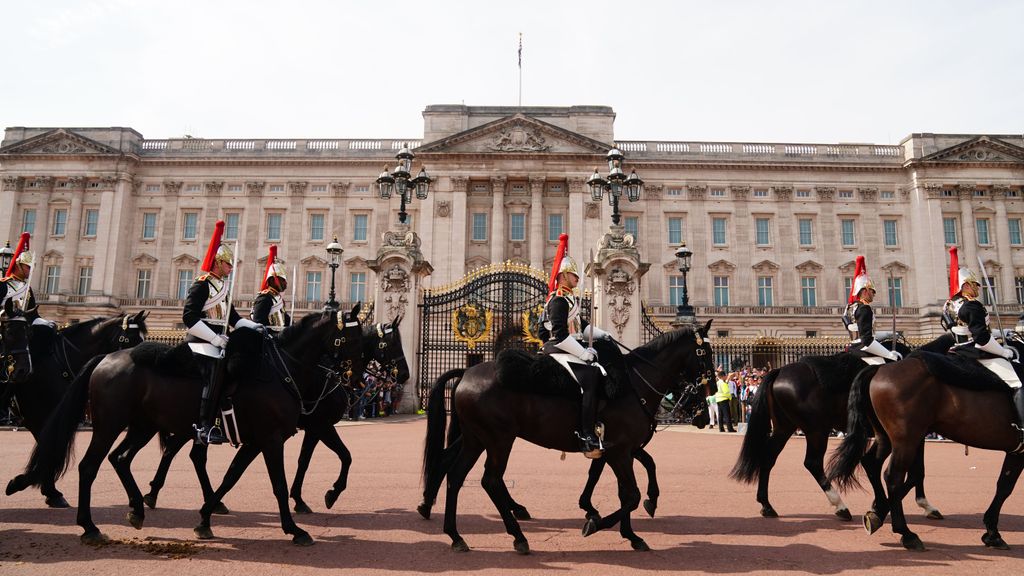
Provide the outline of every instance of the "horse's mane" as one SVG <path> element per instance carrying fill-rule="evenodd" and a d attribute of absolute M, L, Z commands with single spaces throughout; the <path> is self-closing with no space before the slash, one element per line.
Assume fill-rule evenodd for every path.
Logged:
<path fill-rule="evenodd" d="M 948 333 L 946 333 L 932 341 L 919 347 L 918 350 L 937 353 L 945 353 L 954 345 L 955 341 L 952 335 Z"/>
<path fill-rule="evenodd" d="M 634 355 L 638 355 L 649 360 L 661 352 L 665 348 L 672 346 L 681 340 L 687 338 L 693 338 L 696 333 L 695 328 L 688 326 L 682 327 L 665 333 L 655 338 L 649 342 L 636 348 L 625 357 L 628 359 Z"/>
<path fill-rule="evenodd" d="M 87 332 L 91 330 L 99 324 L 110 319 L 105 317 L 97 317 L 89 320 L 68 325 L 68 326 L 60 330 L 61 335 L 71 338 Z"/>
<path fill-rule="evenodd" d="M 309 314 L 302 317 L 298 322 L 294 322 L 283 330 L 277 340 L 279 346 L 284 347 L 289 347 L 309 336 L 309 331 L 320 327 L 320 323 L 333 321 L 329 315 L 313 314 Z"/>

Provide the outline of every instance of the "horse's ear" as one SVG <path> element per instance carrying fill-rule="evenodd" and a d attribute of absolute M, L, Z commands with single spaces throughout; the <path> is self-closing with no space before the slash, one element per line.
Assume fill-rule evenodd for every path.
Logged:
<path fill-rule="evenodd" d="M 361 301 L 357 301 L 350 313 L 350 318 L 355 320 L 358 316 L 359 312 L 361 308 Z"/>
<path fill-rule="evenodd" d="M 709 333 L 713 320 L 714 319 L 709 319 L 705 325 L 704 324 L 703 331 L 706 336 Z"/>
<path fill-rule="evenodd" d="M 148 316 L 150 311 L 146 310 L 141 310 L 143 311 L 140 311 L 136 319 L 140 322 L 144 321 Z"/>
<path fill-rule="evenodd" d="M 393 320 L 393 321 L 391 325 L 392 329 L 397 329 L 402 319 L 402 315 L 397 315 Z"/>

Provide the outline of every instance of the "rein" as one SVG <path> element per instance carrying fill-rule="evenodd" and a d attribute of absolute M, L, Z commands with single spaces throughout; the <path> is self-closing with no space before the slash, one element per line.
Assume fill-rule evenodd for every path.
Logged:
<path fill-rule="evenodd" d="M 649 390 L 660 397 L 653 411 L 649 411 L 646 400 L 634 385 L 632 388 L 651 423 L 652 429 L 656 429 L 656 421 L 657 411 L 663 401 L 672 393 L 672 389 L 667 388 L 664 392 L 659 391 L 635 366 L 629 366 L 630 371 L 638 377 Z M 627 346 L 610 336 L 608 337 L 612 342 L 649 366 L 660 372 L 665 372 L 663 368 Z M 679 406 L 685 396 L 696 392 L 692 389 L 696 386 L 696 382 L 679 387 L 680 397 L 673 406 L 673 410 Z M 706 352 L 698 343 L 694 350 L 696 356 L 704 356 Z M 685 376 L 681 370 L 678 374 L 681 381 L 685 381 Z M 702 374 L 702 378 L 706 378 L 706 374 Z"/>

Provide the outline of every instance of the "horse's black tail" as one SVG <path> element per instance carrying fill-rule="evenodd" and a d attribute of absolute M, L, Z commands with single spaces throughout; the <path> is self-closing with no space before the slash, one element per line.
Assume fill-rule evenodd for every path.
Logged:
<path fill-rule="evenodd" d="M 458 379 L 452 387 L 453 392 L 464 374 L 465 369 L 454 369 L 446 372 L 439 377 L 431 391 L 426 409 L 427 421 L 427 432 L 425 442 L 422 474 L 424 481 L 436 474 L 443 461 L 445 450 L 445 433 L 447 425 L 447 418 L 445 412 L 445 393 L 449 380 Z M 453 429 L 455 424 L 454 405 L 452 411 Z M 454 438 L 449 434 L 449 443 Z"/>
<path fill-rule="evenodd" d="M 766 375 L 754 398 L 752 410 L 746 429 L 739 457 L 730 474 L 731 479 L 746 483 L 751 483 L 758 480 L 761 466 L 761 461 L 770 437 L 772 429 L 770 409 L 770 399 L 774 382 L 782 369 L 774 369 Z"/>
<path fill-rule="evenodd" d="M 101 355 L 91 359 L 78 374 L 66 392 L 63 398 L 49 418 L 41 433 L 23 474 L 15 478 L 8 486 L 8 494 L 21 490 L 29 486 L 37 486 L 50 479 L 55 484 L 71 465 L 76 432 L 83 416 L 88 397 L 90 379 L 96 367 L 106 356 Z"/>
<path fill-rule="evenodd" d="M 843 490 L 861 485 L 855 476 L 857 468 L 874 433 L 871 421 L 873 410 L 868 389 L 871 381 L 880 366 L 869 366 L 858 373 L 851 386 L 848 404 L 848 422 L 845 438 L 830 458 L 828 465 L 828 481 Z"/>

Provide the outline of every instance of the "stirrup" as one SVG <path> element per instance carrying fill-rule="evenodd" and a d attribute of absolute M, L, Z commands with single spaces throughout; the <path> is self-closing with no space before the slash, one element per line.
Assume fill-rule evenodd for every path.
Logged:
<path fill-rule="evenodd" d="M 1011 423 L 1012 427 L 1017 430 L 1020 437 L 1018 444 L 1016 448 L 1009 452 L 1010 454 L 1019 455 L 1024 454 L 1024 429 L 1019 425 L 1015 423 Z"/>
<path fill-rule="evenodd" d="M 196 432 L 196 438 L 195 442 L 202 445 L 220 444 L 224 443 L 226 439 L 219 426 L 211 425 L 208 429 L 195 424 L 192 426 Z"/>

